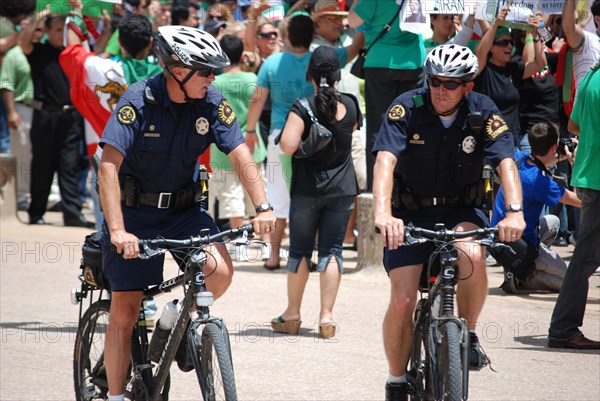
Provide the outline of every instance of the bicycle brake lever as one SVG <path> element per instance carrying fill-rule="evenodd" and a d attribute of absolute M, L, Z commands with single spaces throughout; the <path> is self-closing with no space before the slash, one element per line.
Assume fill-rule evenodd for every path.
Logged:
<path fill-rule="evenodd" d="M 243 231 L 243 234 L 230 242 L 236 245 L 248 245 L 250 242 L 250 236 L 249 236 L 247 231 Z"/>
<path fill-rule="evenodd" d="M 403 245 L 409 246 L 412 245 L 420 244 L 426 242 L 426 239 L 421 237 L 417 238 L 416 238 L 409 234 L 406 234 L 405 237 Z"/>
<path fill-rule="evenodd" d="M 165 250 L 159 249 L 154 249 L 150 247 L 147 243 L 142 243 L 140 247 L 139 258 L 145 260 L 150 259 L 161 254 L 166 252 Z"/>
<path fill-rule="evenodd" d="M 496 243 L 493 239 L 489 238 L 485 238 L 477 241 L 480 245 L 488 246 L 493 248 Z"/>

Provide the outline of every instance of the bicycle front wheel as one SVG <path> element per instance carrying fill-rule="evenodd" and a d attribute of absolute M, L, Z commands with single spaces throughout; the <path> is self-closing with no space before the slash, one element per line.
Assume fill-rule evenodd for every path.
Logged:
<path fill-rule="evenodd" d="M 202 334 L 202 339 L 200 355 L 201 368 L 206 382 L 202 386 L 204 401 L 237 401 L 237 398 L 234 375 L 228 331 L 224 325 L 218 325 L 214 323 L 209 323 L 204 326 Z"/>
<path fill-rule="evenodd" d="M 108 383 L 104 363 L 104 354 L 105 338 L 108 327 L 109 319 L 110 302 L 107 300 L 100 300 L 90 306 L 81 319 L 75 340 L 74 357 L 74 381 L 76 401 L 89 401 L 99 399 L 103 400 L 107 398 L 108 390 Z"/>
<path fill-rule="evenodd" d="M 425 299 L 420 299 L 416 308 L 414 325 L 413 340 L 409 364 L 409 372 L 412 377 L 408 380 L 411 385 L 410 401 L 427 401 L 434 400 L 432 385 L 431 363 L 428 350 L 429 348 L 428 325 L 427 326 L 428 317 L 424 316 L 425 311 L 427 308 Z"/>
<path fill-rule="evenodd" d="M 458 401 L 462 400 L 462 369 L 461 358 L 460 329 L 456 322 L 448 321 L 439 326 L 439 331 L 442 337 L 442 341 L 437 348 L 437 360 L 440 383 L 441 395 L 440 399 L 446 401 Z"/>

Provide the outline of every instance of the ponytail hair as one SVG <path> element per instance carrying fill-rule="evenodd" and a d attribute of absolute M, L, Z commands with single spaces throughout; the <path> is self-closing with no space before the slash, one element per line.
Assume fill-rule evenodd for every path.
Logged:
<path fill-rule="evenodd" d="M 336 70 L 323 76 L 316 77 L 312 77 L 319 87 L 315 96 L 315 102 L 317 110 L 317 118 L 323 123 L 331 127 L 333 127 L 336 122 L 337 106 L 337 102 L 341 102 L 341 97 L 334 84 L 340 79 L 340 70 Z"/>

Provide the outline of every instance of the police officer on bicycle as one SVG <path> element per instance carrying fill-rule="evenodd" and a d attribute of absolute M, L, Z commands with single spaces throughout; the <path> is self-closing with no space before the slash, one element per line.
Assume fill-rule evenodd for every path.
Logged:
<path fill-rule="evenodd" d="M 160 236 L 171 238 L 188 238 L 208 228 L 213 235 L 218 229 L 201 202 L 205 189 L 199 179 L 198 157 L 214 142 L 229 157 L 257 210 L 257 216 L 252 220 L 256 233 L 267 232 L 274 228 L 275 220 L 265 194 L 263 185 L 256 172 L 248 171 L 254 164 L 233 111 L 226 100 L 211 84 L 214 79 L 214 70 L 229 65 L 229 59 L 211 35 L 198 29 L 179 26 L 160 27 L 156 48 L 164 73 L 132 85 L 124 92 L 108 122 L 100 143 L 103 149 L 99 173 L 100 198 L 105 214 L 102 239 L 103 267 L 112 288 L 109 331 L 106 336 L 105 357 L 110 396 L 122 401 L 130 356 L 130 342 L 132 327 L 136 321 L 144 287 L 162 282 L 163 258 L 138 260 L 138 238 L 153 238 Z M 212 257 L 205 266 L 206 285 L 216 298 L 223 294 L 231 282 L 233 271 L 232 263 L 224 244 L 210 250 Z"/>
<path fill-rule="evenodd" d="M 412 341 L 412 317 L 422 270 L 433 250 L 433 243 L 427 243 L 409 247 L 400 247 L 404 238 L 404 224 L 410 222 L 419 227 L 434 229 L 435 223 L 444 223 L 447 228 L 465 231 L 489 225 L 487 217 L 481 208 L 484 196 L 482 178 L 484 158 L 495 166 L 506 194 L 507 216 L 499 225 L 499 240 L 504 241 L 519 239 L 525 227 L 522 211 L 522 197 L 519 179 L 513 158 L 513 136 L 492 100 L 484 95 L 472 92 L 474 79 L 478 71 L 477 58 L 467 47 L 452 44 L 439 46 L 428 54 L 424 66 L 429 87 L 416 89 L 400 95 L 390 106 L 373 149 L 376 156 L 373 191 L 375 206 L 375 225 L 380 229 L 384 245 L 384 266 L 390 278 L 392 287 L 390 303 L 384 322 L 384 344 L 390 372 L 386 387 L 386 400 L 406 400 L 408 392 L 406 372 Z M 471 369 L 479 369 L 489 362 L 481 350 L 474 330 L 486 296 L 487 290 L 484 249 L 464 242 L 456 245 L 459 256 L 458 264 L 459 282 L 457 292 L 458 314 L 467 321 L 471 340 L 469 361 Z"/>

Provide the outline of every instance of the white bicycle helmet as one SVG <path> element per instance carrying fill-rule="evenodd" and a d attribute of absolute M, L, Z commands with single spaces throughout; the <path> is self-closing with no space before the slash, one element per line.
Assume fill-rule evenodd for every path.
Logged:
<path fill-rule="evenodd" d="M 439 76 L 449 78 L 457 78 L 466 81 L 471 81 L 476 77 L 478 70 L 478 62 L 477 58 L 469 48 L 454 44 L 443 44 L 430 51 L 426 58 L 424 69 L 428 75 Z"/>
<path fill-rule="evenodd" d="M 157 55 L 162 61 L 165 67 L 170 66 L 179 66 L 193 69 L 206 68 L 222 68 L 230 65 L 230 60 L 214 37 L 210 34 L 199 29 L 181 26 L 163 26 L 158 28 L 159 32 L 157 40 Z"/>

